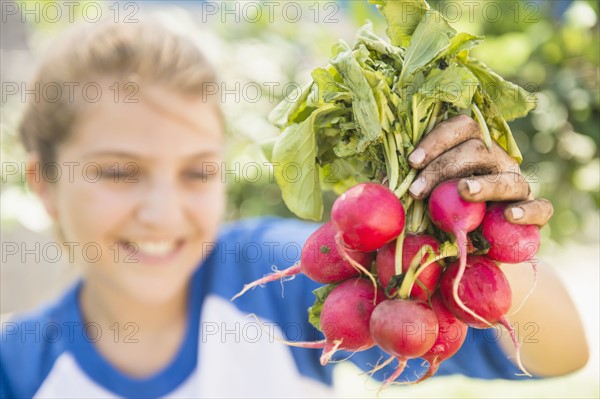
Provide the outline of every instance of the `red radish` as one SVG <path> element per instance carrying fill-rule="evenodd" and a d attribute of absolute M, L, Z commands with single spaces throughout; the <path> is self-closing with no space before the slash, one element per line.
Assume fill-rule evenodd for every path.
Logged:
<path fill-rule="evenodd" d="M 360 351 L 371 348 L 375 343 L 370 333 L 369 325 L 371 316 L 375 306 L 385 299 L 382 290 L 377 290 L 377 295 L 372 284 L 364 278 L 352 278 L 341 283 L 332 290 L 323 303 L 320 319 L 321 328 L 325 336 L 325 340 L 314 342 L 287 343 L 290 345 L 311 348 L 323 348 L 320 364 L 325 365 L 337 350 Z"/>
<path fill-rule="evenodd" d="M 437 291 L 431 298 L 432 309 L 437 316 L 439 333 L 436 340 L 432 348 L 425 354 L 421 357 L 429 362 L 429 367 L 427 371 L 417 382 L 421 382 L 434 375 L 437 371 L 441 362 L 451 357 L 460 349 L 466 338 L 468 330 L 468 326 L 453 315 L 444 304 L 439 291 Z"/>
<path fill-rule="evenodd" d="M 458 292 L 459 283 L 465 270 L 467 254 L 467 234 L 477 228 L 482 221 L 484 217 L 486 209 L 486 204 L 482 202 L 470 202 L 463 200 L 457 189 L 458 179 L 452 179 L 444 182 L 438 185 L 433 191 L 429 199 L 429 203 L 428 207 L 431 220 L 436 226 L 442 230 L 455 236 L 460 256 L 460 262 L 457 277 L 452 288 L 452 294 L 455 302 L 463 311 L 472 315 L 473 317 L 478 318 L 479 316 L 468 308 L 459 297 Z M 485 322 L 484 318 L 479 320 Z"/>
<path fill-rule="evenodd" d="M 460 269 L 460 263 L 455 261 L 447 265 L 440 281 L 440 289 L 444 302 L 450 311 L 464 322 L 473 327 L 480 328 L 488 328 L 492 324 L 498 323 L 504 314 L 510 309 L 512 300 L 512 292 L 508 281 L 503 273 L 495 263 L 484 256 L 471 256 L 467 258 L 466 268 L 459 284 L 459 296 L 463 303 L 488 323 L 486 323 L 466 312 L 458 305 L 452 293 L 453 287 Z"/>
<path fill-rule="evenodd" d="M 408 359 L 420 357 L 429 351 L 436 341 L 438 334 L 438 322 L 434 312 L 424 301 L 413 299 L 389 299 L 382 302 L 376 307 L 371 316 L 370 325 L 371 334 L 376 343 L 386 352 L 396 358 L 399 364 L 396 370 L 383 384 L 383 388 L 398 378 L 402 372 Z"/>
<path fill-rule="evenodd" d="M 328 284 L 340 282 L 359 275 L 360 271 L 355 268 L 340 255 L 335 238 L 337 232 L 332 222 L 327 222 L 310 236 L 304 246 L 302 251 L 300 263 L 304 274 L 315 281 L 324 284 Z M 356 262 L 369 270 L 375 254 L 356 251 L 350 251 L 346 250 L 349 256 Z"/>
<path fill-rule="evenodd" d="M 469 202 L 462 199 L 458 192 L 457 185 L 459 179 L 452 179 L 439 184 L 433 191 L 430 197 L 428 206 L 430 216 L 434 224 L 442 230 L 449 233 L 454 233 L 457 229 L 461 229 L 465 232 L 470 232 L 477 228 L 483 219 L 485 213 L 486 207 L 485 203 L 479 202 Z"/>
<path fill-rule="evenodd" d="M 404 239 L 402 253 L 402 272 L 406 273 L 415 256 L 419 253 L 420 259 L 422 264 L 428 257 L 427 252 L 422 250 L 424 246 L 430 246 L 434 250 L 436 254 L 439 254 L 439 244 L 436 239 L 428 235 L 422 234 L 407 234 Z M 429 299 L 429 295 L 435 291 L 442 269 L 440 263 L 434 262 L 422 271 L 410 292 L 410 297 L 417 298 L 427 302 Z M 376 263 L 377 275 L 381 284 L 385 289 L 395 273 L 396 239 L 383 247 L 377 252 Z M 393 296 L 398 289 L 393 288 L 389 293 Z"/>
<path fill-rule="evenodd" d="M 500 202 L 488 203 L 487 211 L 481 224 L 481 233 L 491 246 L 486 257 L 492 260 L 504 263 L 520 263 L 528 261 L 533 268 L 534 280 L 531 289 L 523 299 L 521 304 L 513 313 L 517 313 L 535 288 L 537 281 L 537 268 L 533 258 L 540 246 L 540 237 L 539 228 L 534 225 L 519 225 L 511 223 L 505 218 L 504 213 L 507 204 Z"/>
<path fill-rule="evenodd" d="M 369 252 L 378 249 L 395 238 L 403 231 L 405 223 L 405 211 L 401 202 L 390 189 L 382 185 L 374 183 L 363 183 L 350 188 L 335 201 L 332 208 L 331 217 L 334 224 L 341 234 L 343 242 L 350 248 L 358 251 Z"/>
<path fill-rule="evenodd" d="M 328 284 L 340 282 L 352 277 L 358 276 L 361 272 L 344 258 L 339 253 L 335 238 L 337 231 L 331 222 L 327 222 L 310 235 L 303 247 L 300 262 L 287 269 L 274 273 L 268 275 L 244 286 L 243 290 L 231 299 L 235 299 L 254 287 L 290 276 L 303 273 L 313 280 L 323 284 Z M 373 254 L 349 250 L 346 250 L 348 256 L 363 267 L 370 268 L 373 257 Z"/>
<path fill-rule="evenodd" d="M 489 259 L 505 263 L 519 263 L 531 260 L 538 251 L 540 244 L 540 235 L 539 228 L 534 225 L 519 225 L 511 223 L 504 217 L 504 206 L 495 206 L 489 208 L 486 213 L 481 225 L 481 233 L 491 246 L 487 255 Z"/>
<path fill-rule="evenodd" d="M 511 307 L 512 299 L 512 293 L 510 285 L 502 270 L 491 260 L 484 256 L 468 256 L 465 271 L 459 283 L 458 291 L 460 299 L 471 311 L 466 313 L 457 302 L 453 293 L 453 289 L 457 282 L 461 264 L 455 262 L 448 264 L 440 280 L 440 292 L 445 305 L 461 321 L 474 328 L 488 328 L 498 324 L 504 326 L 510 334 L 516 349 L 516 361 L 523 372 L 529 375 L 522 365 L 520 359 L 519 344 L 514 333 L 514 329 L 510 325 L 505 315 Z M 472 316 L 473 311 L 477 317 Z"/>

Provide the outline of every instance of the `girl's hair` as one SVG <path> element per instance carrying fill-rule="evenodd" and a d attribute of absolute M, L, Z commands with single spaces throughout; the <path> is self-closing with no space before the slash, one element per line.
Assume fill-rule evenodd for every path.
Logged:
<path fill-rule="evenodd" d="M 103 22 L 92 25 L 86 24 L 72 29 L 52 48 L 41 62 L 32 84 L 37 89 L 47 91 L 53 87 L 58 88 L 55 95 L 37 96 L 33 102 L 29 96 L 19 127 L 19 135 L 27 151 L 38 151 L 41 167 L 56 161 L 57 146 L 68 138 L 75 123 L 85 95 L 85 88 L 105 80 L 119 84 L 119 101 L 124 101 L 128 91 L 135 90 L 140 82 L 158 84 L 185 95 L 201 95 L 206 84 L 215 82 L 216 78 L 214 70 L 193 41 L 177 34 L 152 18 L 136 23 L 125 23 Z M 101 93 L 114 97 L 115 91 Z"/>

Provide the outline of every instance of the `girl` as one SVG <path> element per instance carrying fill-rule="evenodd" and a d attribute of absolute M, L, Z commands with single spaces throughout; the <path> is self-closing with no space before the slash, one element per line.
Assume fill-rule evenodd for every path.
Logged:
<path fill-rule="evenodd" d="M 54 161 L 59 167 L 73 166 L 83 171 L 98 170 L 97 174 L 73 173 L 73 180 L 48 176 L 27 181 L 55 221 L 63 245 L 94 243 L 101 255 L 92 259 L 75 250 L 82 278 L 56 301 L 4 324 L 0 360 L 0 396 L 5 397 L 247 397 L 331 396 L 332 366 L 319 366 L 319 351 L 286 347 L 272 338 L 282 336 L 295 341 L 319 340 L 320 336 L 307 321 L 306 310 L 312 303 L 315 284 L 304 277 L 286 285 L 283 298 L 278 283 L 252 291 L 233 303 L 227 300 L 244 285 L 269 272 L 272 264 L 284 269 L 297 261 L 302 243 L 318 226 L 314 224 L 274 218 L 252 219 L 222 226 L 225 197 L 222 175 L 214 172 L 223 161 L 224 125 L 218 103 L 202 95 L 205 85 L 215 81 L 215 74 L 193 43 L 152 22 L 130 24 L 103 24 L 70 32 L 44 59 L 35 79 L 41 86 L 53 82 L 63 85 L 77 83 L 74 99 L 61 96 L 60 101 L 28 101 L 19 131 L 29 153 L 28 170 L 41 170 Z M 588 357 L 579 319 L 564 289 L 552 274 L 542 269 L 538 289 L 512 321 L 539 323 L 538 344 L 522 347 L 524 365 L 539 376 L 561 375 L 583 367 Z M 461 373 L 478 378 L 516 378 L 517 369 L 509 359 L 505 336 L 498 343 L 473 330 L 460 352 L 442 365 L 439 374 Z M 478 179 L 463 187 L 465 197 L 475 200 L 526 200 L 530 188 L 523 181 Z M 462 148 L 462 160 L 478 163 L 480 158 L 463 140 L 443 146 L 423 144 L 412 159 L 419 168 Z M 515 204 L 510 216 L 522 223 L 544 224 L 552 213 L 548 202 L 530 200 Z M 410 191 L 416 196 L 425 196 L 441 177 L 425 172 Z M 351 360 L 364 369 L 384 355 L 375 349 L 355 354 Z M 460 131 L 473 121 L 463 117 L 445 128 Z M 95 86 L 102 95 L 96 102 L 79 87 Z M 514 303 L 519 303 L 529 284 L 516 284 Z M 419 359 L 409 366 L 409 373 L 422 373 Z M 562 343 L 568 325 L 569 349 Z M 255 312 L 263 323 L 244 317 Z M 46 331 L 41 337 L 30 331 Z"/>

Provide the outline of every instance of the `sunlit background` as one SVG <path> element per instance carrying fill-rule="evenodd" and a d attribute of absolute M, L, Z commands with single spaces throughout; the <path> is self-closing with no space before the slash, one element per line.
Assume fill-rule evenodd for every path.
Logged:
<path fill-rule="evenodd" d="M 549 225 L 542 230 L 543 242 L 541 257 L 561 274 L 575 300 L 585 324 L 593 356 L 585 369 L 570 376 L 544 381 L 496 382 L 468 380 L 462 377 L 439 378 L 415 387 L 394 388 L 384 392 L 382 397 L 598 397 L 599 269 L 600 144 L 598 3 L 594 1 L 499 1 L 486 9 L 487 1 L 428 1 L 431 5 L 446 15 L 457 29 L 486 36 L 484 43 L 471 52 L 507 79 L 518 83 L 536 94 L 539 100 L 538 108 L 525 118 L 509 123 L 524 157 L 523 170 L 536 196 L 551 199 L 556 212 Z M 260 149 L 260 143 L 276 136 L 278 131 L 268 123 L 266 116 L 288 90 L 306 82 L 312 69 L 327 65 L 331 46 L 341 38 L 351 43 L 358 28 L 370 19 L 377 34 L 385 36 L 385 26 L 376 9 L 365 1 L 296 1 L 294 7 L 286 9 L 284 0 L 269 13 L 261 2 L 212 2 L 217 8 L 226 6 L 234 13 L 216 11 L 197 1 L 98 2 L 79 1 L 80 7 L 93 3 L 102 5 L 103 15 L 121 19 L 139 17 L 143 12 L 157 13 L 173 28 L 195 39 L 219 72 L 225 94 L 223 104 L 229 127 L 228 162 L 231 173 L 227 178 L 229 197 L 227 219 L 235 219 L 270 214 L 293 217 L 286 208 Z M 39 203 L 25 188 L 21 175 L 10 174 L 5 165 L 24 161 L 24 152 L 16 138 L 15 125 L 23 105 L 20 96 L 4 96 L 4 82 L 15 82 L 20 84 L 30 78 L 40 54 L 69 24 L 68 18 L 39 18 L 4 14 L 2 18 L 1 75 L 3 86 L 1 130 L 2 181 L 1 186 L 1 228 L 3 241 L 42 243 L 51 241 L 50 220 Z M 8 261 L 2 255 L 0 310 L 2 314 L 28 309 L 59 292 L 74 275 L 73 265 Z M 351 365 L 340 365 L 336 380 L 341 396 L 374 396 L 374 389 Z M 41 7 L 54 2 L 38 1 Z M 330 205 L 333 197 L 329 195 L 325 205 Z"/>

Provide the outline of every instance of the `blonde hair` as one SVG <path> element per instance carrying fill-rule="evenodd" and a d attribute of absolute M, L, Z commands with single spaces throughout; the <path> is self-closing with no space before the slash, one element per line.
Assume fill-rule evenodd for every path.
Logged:
<path fill-rule="evenodd" d="M 66 86 L 78 83 L 97 82 L 104 78 L 114 79 L 127 90 L 127 82 L 137 82 L 142 81 L 161 85 L 182 94 L 201 95 L 206 84 L 215 82 L 216 76 L 214 69 L 207 61 L 198 47 L 192 40 L 174 33 L 153 18 L 135 23 L 116 23 L 109 21 L 72 28 L 48 53 L 41 63 L 32 83 L 38 87 L 53 85 Z M 57 146 L 68 138 L 77 117 L 81 101 L 74 100 L 63 92 L 56 101 L 37 97 L 35 101 L 26 102 L 19 128 L 20 138 L 28 152 L 34 151 L 38 153 L 42 167 L 56 160 Z"/>

